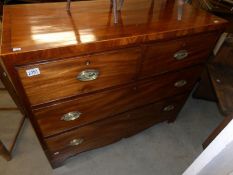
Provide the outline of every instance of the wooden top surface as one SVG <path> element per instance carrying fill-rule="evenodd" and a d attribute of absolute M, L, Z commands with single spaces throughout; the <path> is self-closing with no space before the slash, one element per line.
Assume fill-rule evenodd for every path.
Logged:
<path fill-rule="evenodd" d="M 5 55 L 17 53 L 23 53 L 32 51 L 43 50 L 60 47 L 75 46 L 77 51 L 79 46 L 109 41 L 118 41 L 114 43 L 106 43 L 106 45 L 124 45 L 173 37 L 213 30 L 222 28 L 226 21 L 203 11 L 193 8 L 188 4 L 184 6 L 184 11 L 181 22 L 177 20 L 177 2 L 170 0 L 155 0 L 153 5 L 152 0 L 126 0 L 119 18 L 119 23 L 114 25 L 113 16 L 111 13 L 109 0 L 97 0 L 91 1 L 71 2 L 71 16 L 66 10 L 66 3 L 48 3 L 38 4 L 16 5 L 9 5 L 4 7 L 3 32 L 2 37 L 1 54 Z M 16 51 L 12 52 L 15 47 Z"/>

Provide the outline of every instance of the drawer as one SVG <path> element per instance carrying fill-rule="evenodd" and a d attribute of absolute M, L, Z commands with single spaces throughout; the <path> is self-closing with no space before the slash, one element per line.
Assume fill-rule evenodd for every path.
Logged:
<path fill-rule="evenodd" d="M 50 62 L 41 63 L 18 67 L 18 73 L 26 93 L 31 105 L 35 105 L 40 104 L 54 100 L 89 92 L 117 85 L 126 83 L 131 81 L 135 78 L 137 70 L 138 64 L 138 60 L 141 55 L 141 48 L 128 48 L 130 49 L 125 49 L 93 55 L 74 58 L 66 59 Z"/>
<path fill-rule="evenodd" d="M 176 70 L 203 62 L 207 59 L 211 52 L 219 36 L 219 33 L 207 33 L 209 34 L 204 34 L 192 36 L 187 37 L 171 41 L 158 42 L 158 43 L 146 45 L 146 48 L 144 58 L 140 75 L 140 79 L 141 78 L 147 77 L 159 74 L 169 71 Z"/>
<path fill-rule="evenodd" d="M 39 109 L 33 110 L 33 113 L 44 137 L 46 137 L 78 127 L 111 116 L 118 114 L 137 107 L 141 106 L 172 96 L 190 91 L 199 76 L 202 69 L 202 67 L 200 66 L 195 67 L 179 71 L 175 73 L 169 73 L 155 78 L 151 80 L 145 80 L 123 87 L 92 94 L 83 96 L 70 101 L 55 104 Z"/>
<path fill-rule="evenodd" d="M 184 103 L 188 95 L 183 95 L 181 96 L 176 96 L 171 99 L 169 99 L 152 104 L 148 106 L 129 111 L 120 115 L 100 121 L 94 123 L 66 133 L 53 137 L 46 139 L 45 140 L 48 149 L 53 159 L 65 159 L 71 156 L 81 152 L 100 147 L 105 145 L 110 144 L 123 138 L 128 137 L 149 127 L 159 122 L 169 120 L 173 120 L 177 115 Z"/>

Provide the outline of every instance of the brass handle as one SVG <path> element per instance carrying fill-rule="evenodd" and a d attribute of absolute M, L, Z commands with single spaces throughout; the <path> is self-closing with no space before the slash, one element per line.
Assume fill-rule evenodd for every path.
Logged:
<path fill-rule="evenodd" d="M 72 146 L 77 146 L 83 143 L 84 139 L 80 138 L 81 139 L 74 139 L 70 141 L 69 145 Z"/>
<path fill-rule="evenodd" d="M 176 82 L 175 81 L 174 86 L 180 88 L 178 87 L 182 87 L 186 85 L 187 83 L 187 81 L 185 80 L 180 80 Z"/>
<path fill-rule="evenodd" d="M 95 69 L 88 69 L 81 71 L 77 77 L 78 80 L 83 81 L 91 81 L 97 79 L 99 75 L 99 70 Z"/>
<path fill-rule="evenodd" d="M 187 50 L 180 50 L 178 51 L 173 55 L 176 60 L 182 60 L 187 57 L 189 53 L 188 52 Z"/>
<path fill-rule="evenodd" d="M 163 111 L 167 112 L 171 111 L 175 109 L 175 106 L 173 105 L 169 105 L 165 107 L 164 106 Z"/>
<path fill-rule="evenodd" d="M 78 119 L 82 113 L 78 112 L 70 112 L 64 115 L 63 116 L 61 119 L 61 120 L 68 121 L 72 121 Z"/>

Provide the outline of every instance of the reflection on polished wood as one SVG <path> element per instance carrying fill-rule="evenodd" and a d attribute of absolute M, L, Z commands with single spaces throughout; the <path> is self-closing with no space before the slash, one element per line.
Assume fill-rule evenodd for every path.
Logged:
<path fill-rule="evenodd" d="M 152 10 L 151 0 L 130 0 L 126 1 L 120 14 L 121 22 L 114 24 L 114 22 L 108 23 L 109 19 L 113 17 L 107 13 L 111 12 L 108 0 L 99 0 L 97 4 L 95 1 L 81 2 L 73 2 L 70 16 L 65 9 L 65 3 L 36 4 L 30 5 L 21 5 L 5 6 L 4 21 L 2 50 L 2 54 L 14 53 L 13 49 L 21 48 L 16 52 L 23 52 L 74 45 L 69 49 L 80 49 L 81 52 L 88 43 L 102 42 L 106 44 L 115 45 L 122 46 L 122 45 L 138 43 L 142 41 L 148 41 L 168 37 L 181 36 L 190 33 L 200 32 L 204 30 L 213 30 L 221 26 L 225 21 L 219 18 L 190 7 L 190 5 L 185 5 L 182 20 L 180 21 L 177 20 L 177 5 L 176 1 L 166 1 L 158 0 L 154 2 Z M 30 10 L 32 8 L 38 10 Z M 67 49 L 63 52 L 68 52 Z M 107 42 L 108 39 L 112 40 Z"/>
<path fill-rule="evenodd" d="M 127 137 L 151 126 L 156 123 L 164 121 L 173 122 L 202 71 L 203 65 L 225 27 L 226 21 L 197 9 L 193 8 L 189 5 L 185 5 L 182 11 L 183 15 L 181 21 L 177 19 L 178 11 L 177 2 L 172 0 L 126 0 L 122 11 L 118 14 L 119 19 L 118 23 L 114 24 L 112 9 L 109 4 L 109 0 L 73 2 L 70 14 L 66 10 L 66 3 L 37 4 L 27 5 L 8 6 L 4 7 L 3 34 L 1 57 L 5 67 L 23 102 L 41 144 L 53 168 L 58 167 L 68 158 L 82 152 L 112 143 L 122 138 Z M 63 120 L 64 114 L 79 113 L 80 117 L 67 121 Z M 79 74 L 85 72 L 86 79 L 93 81 L 80 81 Z M 36 75 L 32 76 L 27 71 L 37 70 Z M 92 78 L 94 74 L 96 78 Z"/>
<path fill-rule="evenodd" d="M 15 103 L 17 107 L 16 109 L 20 111 L 22 114 L 21 118 L 15 121 L 18 121 L 17 125 L 15 127 L 15 131 L 11 129 L 11 134 L 13 134 L 14 135 L 12 141 L 8 138 L 11 142 L 8 148 L 5 147 L 4 143 L 1 143 L 5 140 L 0 140 L 0 155 L 2 155 L 7 161 L 11 160 L 11 155 L 16 144 L 17 139 L 19 135 L 25 121 L 26 113 L 26 112 L 21 100 L 20 100 L 15 88 L 14 87 L 11 82 L 7 75 L 7 74 L 1 64 L 0 65 L 0 80 L 2 84 L 3 87 L 6 88 L 5 91 L 8 92 L 12 99 Z M 10 110 L 14 109 L 15 111 L 15 108 L 9 108 L 7 107 L 3 108 L 2 109 L 0 105 L 0 110 Z M 10 98 L 7 98 L 7 100 L 10 100 Z M 8 128 L 10 128 L 15 125 L 13 125 Z M 7 135 L 4 131 L 3 134 L 5 134 Z M 15 123 L 14 121 L 11 123 Z"/>

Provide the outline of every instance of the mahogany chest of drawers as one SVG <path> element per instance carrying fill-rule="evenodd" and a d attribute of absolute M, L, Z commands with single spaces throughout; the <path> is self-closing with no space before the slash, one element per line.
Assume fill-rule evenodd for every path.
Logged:
<path fill-rule="evenodd" d="M 175 1 L 165 1 L 159 0 L 152 3 L 148 0 L 127 0 L 119 16 L 118 24 L 113 23 L 108 0 L 97 0 L 99 1 L 77 2 L 73 3 L 71 13 L 65 12 L 65 3 L 4 6 L 2 42 L 1 49 L 1 61 L 17 92 L 31 121 L 42 146 L 53 168 L 60 166 L 68 158 L 82 152 L 109 144 L 126 137 L 130 136 L 159 122 L 166 121 L 171 122 L 175 120 L 186 99 L 200 75 L 204 64 L 225 26 L 226 21 L 194 8 L 189 5 L 184 6 L 182 19 L 177 21 L 177 6 Z"/>

